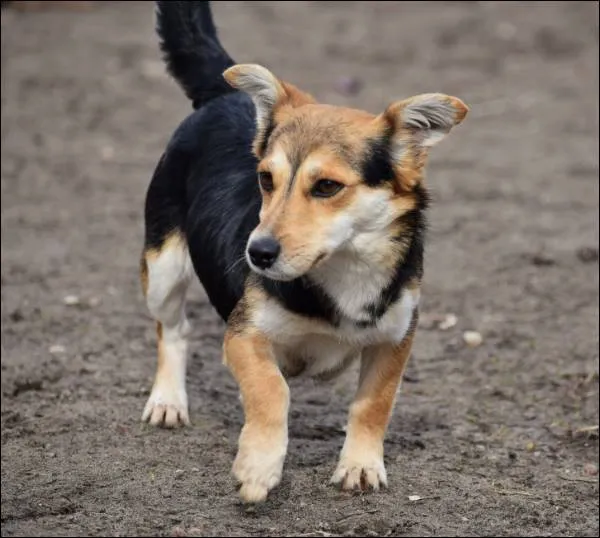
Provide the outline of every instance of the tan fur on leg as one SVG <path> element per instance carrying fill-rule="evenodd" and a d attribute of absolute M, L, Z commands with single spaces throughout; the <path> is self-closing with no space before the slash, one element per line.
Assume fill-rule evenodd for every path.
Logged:
<path fill-rule="evenodd" d="M 276 363 L 271 344 L 265 336 L 256 332 L 241 333 L 230 329 L 225 336 L 224 351 L 224 361 L 232 373 L 240 388 L 245 417 L 245 422 L 240 436 L 237 456 L 233 465 L 233 474 L 241 484 L 240 495 L 245 502 L 260 502 L 265 500 L 270 490 L 280 482 L 288 443 L 287 418 L 289 403 L 289 389 Z"/>
<path fill-rule="evenodd" d="M 372 488 L 376 490 L 381 486 L 387 486 L 387 478 L 383 460 L 383 441 L 392 412 L 397 392 L 412 346 L 415 322 L 413 318 L 413 326 L 403 341 L 398 345 L 385 344 L 366 348 L 363 353 L 358 391 L 350 410 L 346 439 L 341 454 L 339 463 L 331 481 L 348 490 Z"/>

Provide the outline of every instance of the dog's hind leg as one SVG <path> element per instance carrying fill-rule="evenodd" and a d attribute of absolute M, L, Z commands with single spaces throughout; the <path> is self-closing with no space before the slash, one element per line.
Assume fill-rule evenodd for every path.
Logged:
<path fill-rule="evenodd" d="M 143 411 L 142 420 L 156 426 L 172 427 L 189 424 L 188 404 L 186 388 L 187 338 L 190 328 L 185 312 L 186 295 L 193 275 L 193 270 L 185 238 L 179 230 L 171 231 L 157 246 L 144 249 L 141 261 L 141 281 L 148 308 L 157 324 L 158 348 L 158 361 L 153 388 Z"/>

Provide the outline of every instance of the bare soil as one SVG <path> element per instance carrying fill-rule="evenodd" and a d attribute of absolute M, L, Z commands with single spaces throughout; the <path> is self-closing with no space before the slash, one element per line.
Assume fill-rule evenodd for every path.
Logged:
<path fill-rule="evenodd" d="M 378 494 L 345 494 L 327 485 L 343 441 L 346 412 L 355 388 L 355 369 L 333 383 L 320 384 L 304 379 L 293 381 L 289 455 L 282 484 L 264 506 L 248 511 L 240 504 L 230 472 L 243 416 L 235 384 L 219 358 L 224 327 L 197 285 L 190 311 L 195 328 L 188 384 L 193 427 L 172 432 L 143 427 L 139 421 L 155 369 L 155 331 L 142 299 L 138 276 L 138 258 L 142 243 L 142 209 L 146 186 L 167 139 L 191 108 L 178 87 L 165 74 L 154 33 L 151 2 L 99 2 L 92 11 L 2 12 L 1 297 L 2 344 L 1 407 L 2 536 L 233 536 L 598 536 L 598 329 L 599 307 L 598 244 L 598 6 L 597 2 L 219 2 L 213 7 L 223 42 L 238 62 L 259 62 L 325 101 L 381 111 L 389 101 L 422 92 L 441 91 L 462 97 L 472 108 L 467 121 L 432 153 L 429 182 L 434 194 L 426 266 L 422 323 L 385 446 L 390 488 Z M 479 330 L 484 343 L 471 349 L 462 340 L 463 330 Z M 437 318 L 454 313 L 459 323 L 447 330 L 439 329 Z M 77 296 L 79 304 L 64 304 L 68 295 Z"/>

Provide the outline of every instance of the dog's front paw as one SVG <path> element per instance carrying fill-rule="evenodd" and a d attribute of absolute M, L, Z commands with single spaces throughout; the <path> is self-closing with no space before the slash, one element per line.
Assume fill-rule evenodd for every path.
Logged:
<path fill-rule="evenodd" d="M 241 485 L 239 493 L 242 500 L 247 503 L 258 503 L 266 500 L 269 491 L 280 483 L 287 449 L 287 431 L 269 434 L 244 427 L 240 438 L 238 452 L 232 468 L 233 474 Z"/>
<path fill-rule="evenodd" d="M 188 409 L 187 395 L 185 389 L 178 389 L 167 386 L 155 385 L 145 406 L 142 416 L 142 421 L 147 422 L 154 426 L 173 428 L 179 425 L 186 426 L 190 425 Z"/>
<path fill-rule="evenodd" d="M 366 452 L 360 452 L 353 455 L 349 454 L 342 454 L 337 467 L 331 479 L 331 483 L 338 485 L 345 490 L 356 490 L 354 489 L 367 490 L 369 489 L 378 490 L 382 487 L 387 487 L 387 477 L 383 459 L 379 454 Z"/>

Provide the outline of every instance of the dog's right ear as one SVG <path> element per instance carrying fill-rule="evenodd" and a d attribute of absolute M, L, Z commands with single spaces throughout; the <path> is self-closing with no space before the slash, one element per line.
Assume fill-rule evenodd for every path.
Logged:
<path fill-rule="evenodd" d="M 259 150 L 264 144 L 264 140 L 275 125 L 275 113 L 284 106 L 296 107 L 315 101 L 311 96 L 299 90 L 292 85 L 279 80 L 265 67 L 255 64 L 239 64 L 229 68 L 222 74 L 227 82 L 233 87 L 248 94 L 253 100 L 256 110 L 257 134 L 255 138 L 254 149 L 258 156 Z"/>
<path fill-rule="evenodd" d="M 285 88 L 279 80 L 267 69 L 259 65 L 253 64 L 242 64 L 231 67 L 224 72 L 223 75 L 227 82 L 233 87 L 248 94 L 252 99 L 256 108 L 257 122 L 259 131 L 264 132 L 270 123 L 275 108 L 284 103 L 287 99 Z"/>

